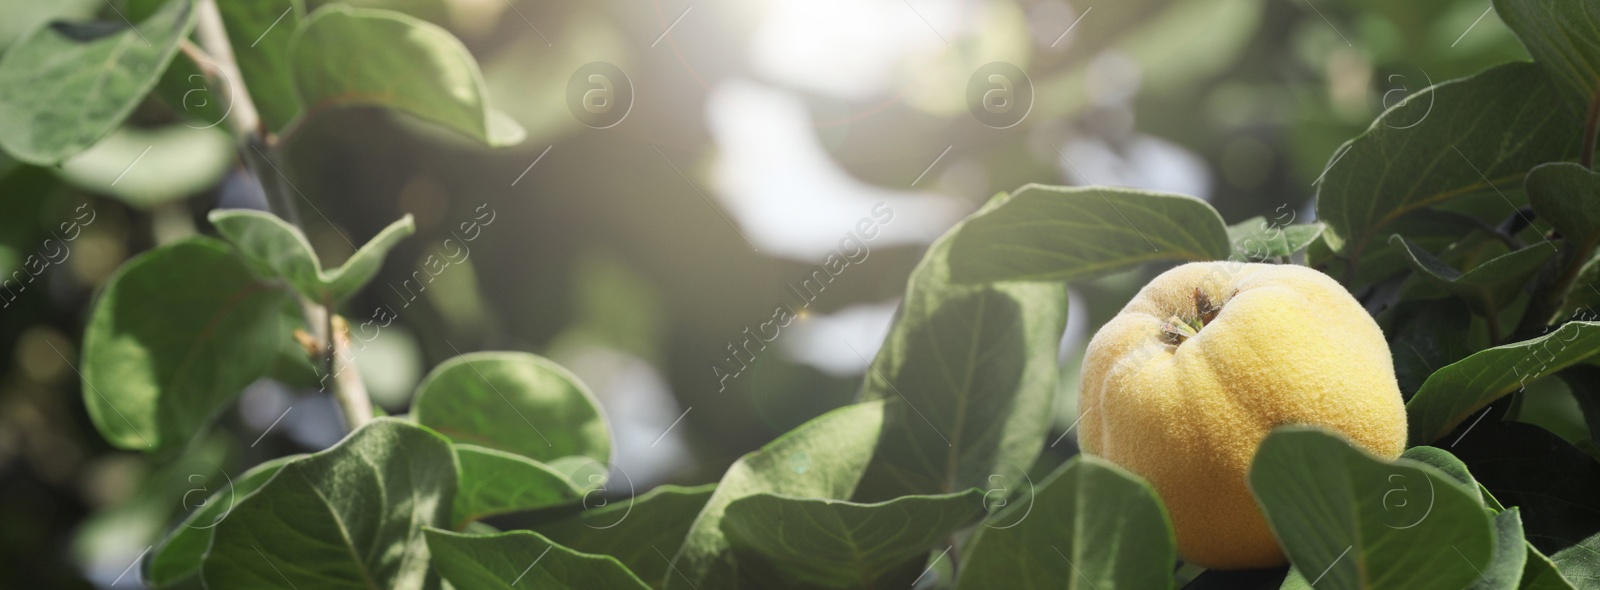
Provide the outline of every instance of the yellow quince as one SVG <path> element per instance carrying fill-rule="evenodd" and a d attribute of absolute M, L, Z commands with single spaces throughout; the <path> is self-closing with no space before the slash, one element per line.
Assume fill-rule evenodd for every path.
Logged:
<path fill-rule="evenodd" d="M 1372 318 L 1342 286 L 1320 272 L 1300 266 L 1229 262 L 1200 262 L 1178 266 L 1156 277 L 1092 338 L 1083 361 L 1079 437 L 1081 448 L 1139 474 L 1153 485 L 1172 517 L 1180 555 L 1188 562 L 1208 568 L 1235 569 L 1281 566 L 1286 559 L 1248 487 L 1248 471 L 1259 444 L 1274 427 L 1289 424 L 1317 425 L 1337 432 L 1370 452 L 1392 459 L 1404 451 L 1407 432 L 1405 410 L 1385 338 Z"/>

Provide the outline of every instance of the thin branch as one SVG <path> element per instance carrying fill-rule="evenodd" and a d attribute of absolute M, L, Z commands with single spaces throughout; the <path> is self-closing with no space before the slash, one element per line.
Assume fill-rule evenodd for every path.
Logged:
<path fill-rule="evenodd" d="M 204 52 L 189 54 L 201 68 L 208 68 L 225 78 L 223 86 L 227 88 L 231 109 L 227 121 L 235 135 L 242 140 L 254 133 L 260 124 L 259 112 L 254 105 L 238 67 L 218 9 L 214 0 L 201 0 L 197 5 L 197 21 L 196 35 Z"/>
<path fill-rule="evenodd" d="M 344 415 L 349 430 L 354 431 L 373 419 L 374 413 L 370 397 L 361 378 L 350 345 L 348 325 L 342 316 L 330 315 L 329 327 L 332 346 L 329 355 L 328 363 L 334 383 L 334 395 Z"/>

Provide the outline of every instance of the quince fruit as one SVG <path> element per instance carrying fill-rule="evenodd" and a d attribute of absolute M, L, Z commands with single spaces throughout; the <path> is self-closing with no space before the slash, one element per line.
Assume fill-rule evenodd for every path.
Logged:
<path fill-rule="evenodd" d="M 1292 423 L 1330 428 L 1370 452 L 1391 459 L 1403 452 L 1407 438 L 1405 410 L 1384 335 L 1368 313 L 1341 285 L 1320 272 L 1300 266 L 1229 262 L 1200 262 L 1178 266 L 1156 277 L 1092 338 L 1083 361 L 1079 437 L 1081 448 L 1137 473 L 1153 485 L 1172 518 L 1180 555 L 1188 562 L 1208 568 L 1237 569 L 1282 566 L 1286 559 L 1248 487 L 1248 472 L 1258 445 L 1273 428 Z"/>

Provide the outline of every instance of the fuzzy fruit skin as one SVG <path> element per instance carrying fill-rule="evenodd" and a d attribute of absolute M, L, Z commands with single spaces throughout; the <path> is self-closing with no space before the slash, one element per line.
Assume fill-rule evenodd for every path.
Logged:
<path fill-rule="evenodd" d="M 1152 484 L 1172 516 L 1180 554 L 1190 563 L 1219 570 L 1281 566 L 1287 561 L 1248 487 L 1247 475 L 1257 446 L 1274 426 L 1307 423 L 1332 429 L 1372 453 L 1394 459 L 1404 450 L 1407 433 L 1405 410 L 1385 338 L 1372 318 L 1342 286 L 1318 271 L 1299 266 L 1227 262 L 1203 262 L 1181 265 L 1156 277 L 1092 338 L 1083 361 L 1079 437 L 1081 448 L 1139 474 Z M 1163 325 L 1174 315 L 1186 320 L 1196 317 L 1195 289 L 1221 310 L 1193 336 L 1175 346 L 1163 340 Z"/>

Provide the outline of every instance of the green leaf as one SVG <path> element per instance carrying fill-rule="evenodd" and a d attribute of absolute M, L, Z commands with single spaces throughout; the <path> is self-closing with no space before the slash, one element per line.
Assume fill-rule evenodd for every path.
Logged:
<path fill-rule="evenodd" d="M 1403 248 L 1418 277 L 1429 284 L 1467 301 L 1476 314 L 1487 317 L 1513 302 L 1523 290 L 1526 282 L 1555 251 L 1551 245 L 1542 243 L 1495 257 L 1481 263 L 1464 273 L 1457 270 L 1427 251 L 1418 247 L 1399 235 L 1393 235 L 1390 242 Z"/>
<path fill-rule="evenodd" d="M 273 132 L 282 131 L 299 113 L 300 105 L 294 88 L 289 54 L 294 33 L 306 13 L 301 0 L 218 1 L 218 8 L 243 81 L 266 128 Z"/>
<path fill-rule="evenodd" d="M 83 395 L 89 414 L 100 433 L 114 446 L 153 452 L 183 446 L 246 386 L 266 373 L 273 363 L 286 293 L 256 282 L 244 263 L 232 254 L 223 242 L 198 236 L 158 248 L 135 257 L 118 270 L 97 299 L 86 329 L 82 361 Z"/>
<path fill-rule="evenodd" d="M 1525 569 L 1522 574 L 1518 590 L 1578 590 L 1557 568 L 1550 558 L 1541 553 L 1530 543 L 1524 542 L 1526 553 Z"/>
<path fill-rule="evenodd" d="M 438 123 L 494 146 L 514 145 L 523 139 L 523 129 L 487 105 L 487 91 L 476 61 L 464 45 L 446 30 L 416 18 L 393 11 L 355 8 L 335 4 L 318 9 L 300 25 L 289 51 L 295 86 L 308 117 L 337 106 L 364 105 L 392 108 Z"/>
<path fill-rule="evenodd" d="M 458 589 L 495 589 L 530 588 L 566 590 L 649 588 L 642 581 L 613 557 L 581 553 L 555 543 L 532 531 L 520 530 L 491 535 L 470 535 L 429 528 L 425 532 L 428 546 L 432 552 L 434 566 L 445 580 Z"/>
<path fill-rule="evenodd" d="M 460 466 L 460 477 L 452 513 L 453 529 L 460 530 L 466 523 L 493 515 L 548 507 L 574 502 L 581 498 L 582 494 L 565 475 L 544 464 L 507 452 L 466 444 L 456 444 L 455 448 Z"/>
<path fill-rule="evenodd" d="M 1363 133 L 1336 151 L 1317 193 L 1317 218 L 1329 226 L 1323 237 L 1337 251 L 1357 263 L 1392 224 L 1410 213 L 1476 192 L 1514 190 L 1527 171 L 1542 163 L 1571 159 L 1578 154 L 1580 115 L 1555 104 L 1558 92 L 1553 81 L 1533 63 L 1508 63 L 1464 79 L 1448 81 L 1420 91 L 1385 112 Z"/>
<path fill-rule="evenodd" d="M 1578 544 L 1562 550 L 1551 557 L 1552 563 L 1564 578 L 1583 588 L 1592 588 L 1595 583 L 1600 580 L 1600 535 L 1595 535 Z"/>
<path fill-rule="evenodd" d="M 1573 102 L 1586 105 L 1600 99 L 1600 29 L 1600 4 L 1587 0 L 1494 0 L 1493 5 L 1500 18 L 1517 36 L 1537 63 L 1548 71 L 1553 79 L 1559 80 Z"/>
<path fill-rule="evenodd" d="M 664 558 L 676 554 L 696 517 L 713 494 L 716 483 L 693 487 L 659 486 L 642 495 L 622 501 L 585 497 L 586 508 L 590 508 L 569 519 L 537 527 L 538 531 L 552 541 L 581 552 L 613 556 L 653 587 L 659 588 L 669 569 L 669 561 Z"/>
<path fill-rule="evenodd" d="M 270 460 L 249 469 L 227 487 L 214 493 L 194 510 L 153 549 L 148 559 L 143 562 L 143 574 L 146 582 L 157 587 L 168 587 L 199 571 L 203 556 L 210 544 L 213 529 L 229 516 L 239 501 L 248 496 L 264 484 L 286 464 L 306 455 L 291 455 Z M 188 506 L 189 499 L 184 497 L 182 505 Z"/>
<path fill-rule="evenodd" d="M 456 456 L 444 437 L 400 419 L 379 418 L 357 430 L 332 448 L 285 464 L 264 486 L 240 502 L 217 527 L 200 571 L 208 588 L 331 588 L 418 590 L 429 586 L 429 550 L 422 538 L 422 526 L 447 526 L 457 478 Z"/>
<path fill-rule="evenodd" d="M 1288 426 L 1275 429 L 1260 445 L 1249 475 L 1252 491 L 1294 566 L 1303 573 L 1320 572 L 1313 581 L 1321 589 L 1427 589 L 1456 590 L 1473 583 L 1490 564 L 1495 534 L 1478 493 L 1447 474 L 1412 460 L 1384 461 L 1353 447 L 1348 441 L 1313 427 Z"/>
<path fill-rule="evenodd" d="M 863 399 L 886 399 L 883 435 L 855 501 L 881 501 L 908 494 L 937 494 L 988 486 L 990 476 L 1003 472 L 1016 473 L 1034 464 L 1049 428 L 1058 375 L 1058 353 L 1067 313 L 1065 286 L 1059 283 L 952 284 L 947 257 L 970 226 L 1013 201 L 997 199 L 935 242 L 913 272 L 894 324 L 874 360 L 863 387 Z"/>
<path fill-rule="evenodd" d="M 1020 188 L 1008 199 L 971 217 L 954 237 L 948 260 L 954 282 L 966 283 L 1017 280 L 1067 280 L 1092 278 L 1118 272 L 1147 262 L 1177 260 L 1218 260 L 1227 258 L 1232 248 L 1222 218 L 1205 202 L 1194 197 L 1114 187 L 1063 187 L 1032 184 Z"/>
<path fill-rule="evenodd" d="M 1473 414 L 1506 394 L 1524 387 L 1530 381 L 1538 379 L 1581 361 L 1600 350 L 1600 322 L 1569 322 L 1552 332 L 1536 338 L 1483 350 L 1437 371 L 1429 378 L 1407 404 L 1410 439 L 1415 444 L 1427 443 L 1442 437 Z"/>
<path fill-rule="evenodd" d="M 962 590 L 1049 587 L 1116 589 L 1170 588 L 1173 584 L 1172 571 L 1176 542 L 1167 513 L 1153 489 L 1139 477 L 1096 456 L 1080 454 L 1040 483 L 1030 504 L 1013 504 L 991 520 L 1008 523 L 1005 528 L 985 525 L 968 542 L 956 586 Z"/>
<path fill-rule="evenodd" d="M 1529 172 L 1525 184 L 1529 201 L 1540 219 L 1550 224 L 1566 239 L 1574 243 L 1585 258 L 1600 242 L 1600 175 L 1576 163 L 1562 162 L 1540 165 Z"/>
<path fill-rule="evenodd" d="M 196 20 L 191 0 L 169 0 L 161 9 L 134 28 L 122 21 L 83 23 L 56 22 L 38 29 L 0 56 L 0 147 L 22 162 L 51 165 L 87 148 L 121 124 L 154 87 Z"/>
<path fill-rule="evenodd" d="M 736 461 L 724 475 L 715 491 L 692 525 L 664 581 L 663 588 L 734 588 L 738 583 L 740 573 L 721 525 L 728 506 L 738 499 L 761 493 L 773 493 L 797 497 L 844 499 L 852 494 L 870 458 L 884 420 L 884 403 L 867 402 L 840 408 L 813 419 Z"/>
<path fill-rule="evenodd" d="M 1524 539 L 1519 510 L 1513 507 L 1494 516 L 1495 542 L 1493 557 L 1488 568 L 1479 573 L 1478 577 L 1467 589 L 1472 590 L 1517 590 L 1528 559 L 1527 543 Z"/>
<path fill-rule="evenodd" d="M 469 443 L 513 453 L 544 462 L 580 455 L 609 466 L 612 441 L 598 402 L 575 375 L 551 361 L 532 354 L 516 352 L 479 352 L 454 357 L 438 365 L 420 384 L 411 413 L 419 423 L 435 429 L 459 443 Z"/>
<path fill-rule="evenodd" d="M 765 493 L 743 497 L 729 504 L 720 525 L 743 568 L 753 569 L 753 561 L 771 568 L 772 574 L 762 579 L 780 579 L 832 588 L 872 588 L 888 573 L 919 554 L 924 555 L 956 530 L 976 521 L 984 512 L 983 491 L 975 489 L 962 493 L 931 496 L 904 496 L 887 502 L 864 504 L 812 498 L 796 498 Z"/>
<path fill-rule="evenodd" d="M 235 159 L 233 143 L 227 134 L 217 129 L 198 129 L 181 125 L 155 129 L 121 128 L 82 152 L 61 163 L 61 177 L 74 186 L 97 193 L 110 195 L 138 208 L 149 209 L 166 202 L 189 197 L 215 186 L 234 165 Z"/>
<path fill-rule="evenodd" d="M 208 217 L 223 237 L 233 243 L 261 274 L 285 280 L 304 296 L 316 302 L 340 301 L 354 294 L 375 276 L 388 252 L 402 239 L 412 234 L 415 227 L 410 213 L 392 223 L 359 249 L 342 266 L 325 271 L 302 231 L 271 213 L 242 209 L 220 209 L 209 212 Z"/>
<path fill-rule="evenodd" d="M 1226 228 L 1233 253 L 1231 257 L 1236 260 L 1245 261 L 1256 261 L 1289 256 L 1307 247 L 1321 235 L 1325 227 L 1322 223 L 1296 224 L 1283 227 L 1267 223 L 1263 216 L 1257 216 Z"/>

